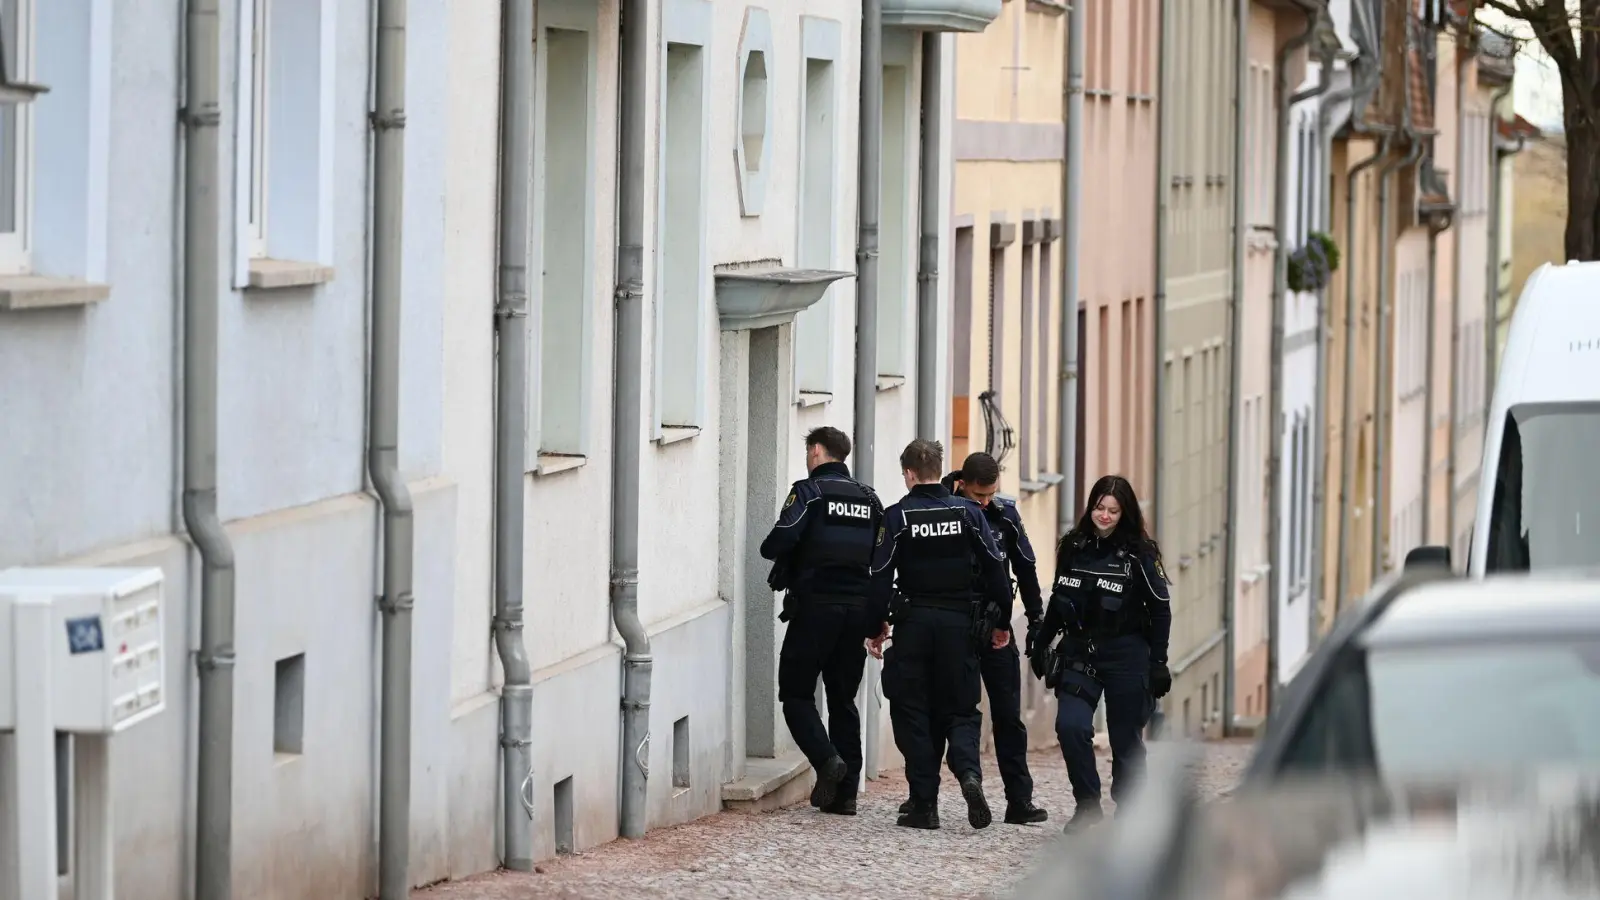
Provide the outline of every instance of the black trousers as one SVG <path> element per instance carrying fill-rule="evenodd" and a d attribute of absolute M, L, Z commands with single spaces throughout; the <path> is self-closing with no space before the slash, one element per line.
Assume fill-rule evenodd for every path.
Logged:
<path fill-rule="evenodd" d="M 958 777 L 981 776 L 979 757 L 981 680 L 979 658 L 969 636 L 969 613 L 935 608 L 916 609 L 914 604 L 894 626 L 893 640 L 884 657 L 882 688 L 890 706 L 890 716 L 896 744 L 903 757 L 912 800 L 929 804 L 937 798 L 940 758 L 948 747 L 948 767 Z"/>
<path fill-rule="evenodd" d="M 786 632 L 779 656 L 778 677 L 779 698 L 786 723 L 798 746 L 813 766 L 818 768 L 835 754 L 845 761 L 848 771 L 840 791 L 847 794 L 855 791 L 862 767 L 861 728 L 855 697 L 863 676 L 866 651 L 863 644 L 867 616 L 864 602 L 849 605 L 815 600 L 802 600 Z M 815 702 L 815 689 L 819 675 L 823 681 L 828 707 L 828 723 L 825 728 Z"/>
<path fill-rule="evenodd" d="M 1111 795 L 1117 802 L 1126 796 L 1142 771 L 1146 753 L 1141 734 L 1155 705 L 1149 686 L 1150 646 L 1142 636 L 1128 635 L 1098 641 L 1095 650 L 1077 659 L 1093 667 L 1093 677 L 1077 670 L 1065 670 L 1055 692 L 1058 699 L 1056 731 L 1076 801 L 1097 802 L 1101 795 L 1101 784 L 1092 744 L 1094 714 L 1102 695 L 1106 704 L 1108 734 L 1113 757 Z"/>
<path fill-rule="evenodd" d="M 1001 649 L 985 648 L 978 656 L 983 687 L 989 698 L 989 710 L 997 763 L 1008 803 L 1023 804 L 1033 800 L 1034 785 L 1027 763 L 1027 734 L 1021 713 L 1021 655 L 1014 639 Z"/>

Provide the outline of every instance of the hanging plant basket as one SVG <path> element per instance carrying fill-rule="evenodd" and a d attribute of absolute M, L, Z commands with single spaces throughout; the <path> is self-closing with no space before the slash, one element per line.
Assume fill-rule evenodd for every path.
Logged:
<path fill-rule="evenodd" d="M 1295 292 L 1310 292 L 1320 290 L 1327 286 L 1332 273 L 1339 268 L 1340 253 L 1337 245 L 1329 235 L 1319 232 L 1310 232 L 1305 244 L 1290 255 L 1287 261 L 1288 287 Z"/>

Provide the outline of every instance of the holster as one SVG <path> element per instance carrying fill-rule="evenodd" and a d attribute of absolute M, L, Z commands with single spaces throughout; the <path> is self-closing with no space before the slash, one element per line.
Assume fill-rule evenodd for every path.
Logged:
<path fill-rule="evenodd" d="M 989 601 L 975 600 L 972 604 L 972 615 L 970 635 L 975 651 L 981 653 L 992 644 L 992 632 L 997 626 L 996 620 L 999 614 L 999 605 Z"/>
<path fill-rule="evenodd" d="M 786 623 L 791 620 L 798 609 L 799 602 L 793 590 L 785 590 L 780 613 L 778 617 L 778 621 Z"/>

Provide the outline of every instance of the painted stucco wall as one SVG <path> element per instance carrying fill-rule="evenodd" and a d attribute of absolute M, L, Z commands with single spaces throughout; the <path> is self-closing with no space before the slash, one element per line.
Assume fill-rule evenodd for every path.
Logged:
<path fill-rule="evenodd" d="M 1228 381 L 1230 272 L 1233 265 L 1232 188 L 1233 77 L 1235 56 L 1232 9 L 1222 4 L 1172 4 L 1168 31 L 1161 33 L 1159 53 L 1169 61 L 1161 91 L 1169 183 L 1157 187 L 1167 191 L 1165 315 L 1165 345 L 1156 348 L 1165 398 L 1160 452 L 1161 498 L 1151 516 L 1174 583 L 1173 622 L 1170 655 L 1175 687 L 1161 705 L 1174 729 L 1196 730 L 1220 717 L 1225 592 L 1222 587 L 1228 510 L 1227 407 L 1233 402 Z M 1101 189 L 1104 203 L 1112 203 L 1121 187 L 1108 184 Z"/>
<path fill-rule="evenodd" d="M 325 74 L 331 282 L 277 291 L 237 291 L 234 176 L 240 4 L 222 4 L 223 82 L 219 498 L 237 558 L 234 875 L 238 895 L 271 899 L 375 894 L 379 508 L 365 488 L 368 371 L 368 8 L 332 5 L 331 43 L 287 46 Z M 662 44 L 702 40 L 705 58 L 705 245 L 699 312 L 697 433 L 658 443 L 656 334 L 663 235 L 660 132 L 647 136 L 646 321 L 639 601 L 655 654 L 648 823 L 655 828 L 719 810 L 722 784 L 743 772 L 746 685 L 745 614 L 773 616 L 771 592 L 747 592 L 749 530 L 766 531 L 790 480 L 803 476 L 803 433 L 818 424 L 853 429 L 854 279 L 838 282 L 821 310 L 832 352 L 829 400 L 801 396 L 794 379 L 794 325 L 738 335 L 719 331 L 711 267 L 766 258 L 797 266 L 801 97 L 811 22 L 832 20 L 834 70 L 830 268 L 854 271 L 858 9 L 840 0 L 768 5 L 766 199 L 761 216 L 742 216 L 735 156 L 741 78 L 728 79 L 752 33 L 743 6 L 674 0 L 652 19 L 648 120 L 658 122 Z M 177 481 L 181 170 L 173 121 L 150 112 L 179 107 L 179 17 L 174 6 L 117 9 L 108 93 L 107 300 L 87 307 L 0 313 L 0 374 L 29 390 L 0 394 L 5 419 L 25 424 L 0 453 L 0 499 L 22 526 L 0 530 L 0 565 L 159 565 L 166 577 L 169 700 L 163 715 L 117 738 L 115 753 L 119 895 L 182 898 L 192 862 L 195 677 L 189 655 L 198 640 L 198 560 L 181 535 Z M 485 871 L 499 860 L 498 664 L 491 645 L 499 46 L 499 4 L 476 0 L 411 9 L 408 40 L 399 460 L 416 504 L 411 881 L 418 884 Z M 609 619 L 617 4 L 541 0 L 536 55 L 534 237 L 575 232 L 586 275 L 581 290 L 554 296 L 534 278 L 529 411 L 537 422 L 544 304 L 583 309 L 585 328 L 562 375 L 582 387 L 582 454 L 556 457 L 536 442 L 527 462 L 523 633 L 534 669 L 533 855 L 556 854 L 556 791 L 571 788 L 575 850 L 616 837 L 622 649 Z M 906 378 L 886 381 L 879 395 L 876 482 L 886 503 L 903 494 L 897 456 L 914 429 L 919 51 L 911 33 L 889 31 L 884 61 L 907 72 L 899 109 L 905 129 L 884 170 L 906 173 L 897 279 L 882 326 L 900 346 Z M 274 751 L 275 663 L 305 654 L 305 739 L 300 753 Z M 586 138 L 587 151 L 563 157 L 588 173 L 588 208 L 551 213 L 543 207 L 563 175 L 551 161 Z M 543 128 L 553 84 L 582 84 L 588 135 Z M 765 481 L 749 491 L 751 409 L 722 401 L 767 392 Z M 942 390 L 948 343 L 948 277 L 943 279 L 935 343 Z M 674 733 L 686 717 L 690 785 L 673 784 Z M 942 195 L 949 196 L 953 129 L 940 133 Z M 947 123 L 953 118 L 954 66 L 941 89 Z M 564 58 L 549 48 L 554 31 L 578 51 Z M 884 719 L 884 767 L 898 766 Z M 789 739 L 780 717 L 771 738 L 781 753 Z M 9 739 L 0 737 L 0 766 L 10 765 Z"/>

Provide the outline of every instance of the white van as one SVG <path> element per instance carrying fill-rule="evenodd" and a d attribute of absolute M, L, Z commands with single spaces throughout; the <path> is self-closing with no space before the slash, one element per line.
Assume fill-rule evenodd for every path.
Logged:
<path fill-rule="evenodd" d="M 1483 468 L 1466 572 L 1472 578 L 1488 573 L 1600 566 L 1600 261 L 1541 266 L 1529 278 L 1512 317 L 1487 423 Z"/>

